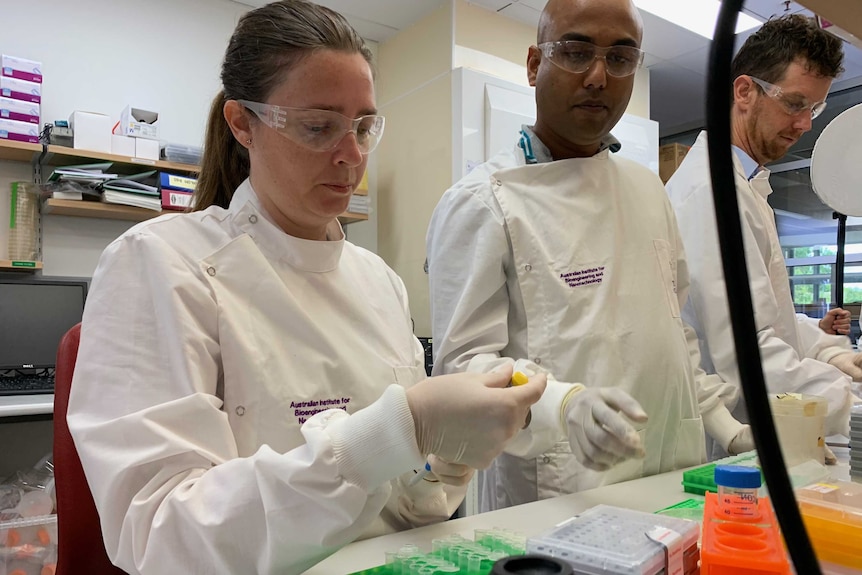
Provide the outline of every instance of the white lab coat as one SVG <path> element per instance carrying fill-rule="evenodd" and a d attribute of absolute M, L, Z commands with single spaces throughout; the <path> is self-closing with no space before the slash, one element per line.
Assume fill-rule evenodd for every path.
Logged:
<path fill-rule="evenodd" d="M 771 192 L 768 170 L 762 170 L 749 181 L 738 158 L 734 152 L 734 172 L 759 345 L 767 387 L 772 392 L 797 392 L 822 396 L 829 402 L 827 433 L 847 432 L 851 394 L 849 376 L 826 362 L 837 354 L 851 350 L 847 337 L 826 335 L 817 325 L 817 321 L 795 313 L 785 262 L 776 230 L 773 212 L 766 199 Z M 690 300 L 683 313 L 684 318 L 699 334 L 703 369 L 720 377 L 708 380 L 711 387 L 701 392 L 721 399 L 740 423 L 748 420 L 743 401 L 728 310 L 709 171 L 706 133 L 702 133 L 666 186 L 676 213 L 688 258 L 691 278 Z M 729 422 L 728 428 L 714 438 L 719 445 L 713 450 L 713 457 L 721 455 L 741 424 Z"/>
<path fill-rule="evenodd" d="M 424 378 L 422 347 L 413 335 L 403 283 L 378 257 L 345 241 L 337 221 L 328 230 L 334 241 L 318 242 L 289 237 L 269 221 L 248 182 L 239 187 L 228 210 L 213 207 L 201 212 L 166 216 L 137 225 L 107 247 L 96 270 L 84 315 L 81 341 L 67 418 L 99 511 L 107 550 L 112 560 L 129 573 L 170 574 L 300 573 L 352 540 L 447 519 L 460 502 L 464 491 L 424 481 L 410 488 L 405 482 L 423 462 L 403 388 Z"/>
<path fill-rule="evenodd" d="M 427 239 L 436 372 L 489 371 L 503 363 L 526 362 L 548 371 L 555 379 L 533 409 L 532 426 L 554 426 L 555 434 L 544 434 L 526 450 L 517 439 L 480 478 L 480 506 L 483 511 L 548 498 L 614 482 L 698 464 L 705 460 L 704 438 L 690 353 L 697 355 L 696 335 L 684 331 L 679 311 L 688 287 L 686 265 L 673 214 L 660 180 L 646 168 L 603 151 L 592 157 L 525 165 L 523 151 L 503 152 L 474 170 L 444 194 L 432 217 Z M 575 381 L 590 387 L 617 386 L 633 394 L 649 415 L 649 423 L 639 430 L 647 451 L 646 459 L 626 461 L 605 473 L 590 471 L 574 459 L 560 419 L 559 400 Z"/>

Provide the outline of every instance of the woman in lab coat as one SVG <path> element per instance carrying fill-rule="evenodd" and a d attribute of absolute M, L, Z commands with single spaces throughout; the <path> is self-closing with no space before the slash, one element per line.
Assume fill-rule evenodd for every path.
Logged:
<path fill-rule="evenodd" d="M 523 424 L 529 409 L 545 389 L 542 376 L 516 388 L 506 388 L 512 372 L 424 379 L 422 348 L 413 335 L 404 285 L 380 258 L 347 242 L 336 216 L 344 211 L 384 127 L 376 112 L 369 50 L 339 14 L 301 0 L 282 0 L 243 15 L 229 43 L 221 74 L 224 89 L 213 103 L 194 213 L 169 215 L 137 225 L 106 248 L 92 281 L 67 418 L 99 511 L 108 555 L 129 573 L 299 573 L 354 539 L 447 519 L 460 502 L 472 467 L 486 467 Z M 428 456 L 432 467 L 431 481 L 409 481 Z"/>

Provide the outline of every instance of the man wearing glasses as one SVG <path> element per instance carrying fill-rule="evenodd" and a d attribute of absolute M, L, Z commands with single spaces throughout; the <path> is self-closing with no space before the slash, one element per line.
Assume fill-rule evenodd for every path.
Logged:
<path fill-rule="evenodd" d="M 690 354 L 697 355 L 697 338 L 691 329 L 688 338 L 680 317 L 688 283 L 687 270 L 671 206 L 659 179 L 651 170 L 613 154 L 621 145 L 610 133 L 623 114 L 633 91 L 634 74 L 642 61 L 642 21 L 630 0 L 550 0 L 541 15 L 537 45 L 530 47 L 527 58 L 528 79 L 536 90 L 537 120 L 513 136 L 513 145 L 473 171 L 444 194 L 432 217 L 427 240 L 436 373 L 488 371 L 513 363 L 520 372 L 548 372 L 548 388 L 534 407 L 528 427 L 479 479 L 480 509 L 491 510 L 698 464 L 705 460 L 704 434 Z"/>
<path fill-rule="evenodd" d="M 731 127 L 736 185 L 760 349 L 767 386 L 771 393 L 796 392 L 822 396 L 828 400 L 827 435 L 849 431 L 850 377 L 862 380 L 862 357 L 852 352 L 846 337 L 824 333 L 827 327 L 818 328 L 818 321 L 795 313 L 786 269 L 772 210 L 766 200 L 772 191 L 765 165 L 781 158 L 812 126 L 812 121 L 823 111 L 832 80 L 842 72 L 843 53 L 840 40 L 819 29 L 813 21 L 799 14 L 768 21 L 760 30 L 748 38 L 733 61 L 733 99 Z M 740 387 L 716 229 L 705 132 L 701 135 L 666 186 L 677 215 L 689 264 L 692 285 L 683 318 L 696 329 L 700 340 L 702 369 L 719 377 L 706 380 L 700 391 L 709 403 L 723 403 L 728 410 L 713 410 L 713 422 L 703 416 L 712 440 L 709 450 L 713 458 L 754 449 Z"/>

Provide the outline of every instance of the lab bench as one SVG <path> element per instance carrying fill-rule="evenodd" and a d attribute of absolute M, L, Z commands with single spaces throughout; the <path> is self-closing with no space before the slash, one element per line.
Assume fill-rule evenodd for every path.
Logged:
<path fill-rule="evenodd" d="M 683 469 L 662 474 L 597 488 L 581 492 L 444 522 L 411 530 L 351 543 L 307 571 L 306 575 L 330 575 L 334 573 L 351 573 L 381 565 L 385 562 L 385 552 L 397 550 L 410 542 L 426 552 L 431 550 L 433 540 L 457 534 L 472 540 L 474 529 L 510 529 L 530 538 L 547 531 L 555 525 L 599 504 L 605 504 L 652 513 L 688 499 L 703 499 L 703 497 L 684 492 L 682 487 Z M 830 468 L 834 478 L 847 479 L 849 475 L 848 455 L 842 450 L 837 454 L 841 463 Z"/>

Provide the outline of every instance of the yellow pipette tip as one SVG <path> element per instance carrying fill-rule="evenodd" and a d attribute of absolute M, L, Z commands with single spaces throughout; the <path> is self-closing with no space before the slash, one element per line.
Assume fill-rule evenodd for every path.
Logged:
<path fill-rule="evenodd" d="M 529 380 L 527 376 L 521 372 L 515 372 L 511 379 L 511 384 L 514 386 L 518 386 L 526 384 Z"/>

